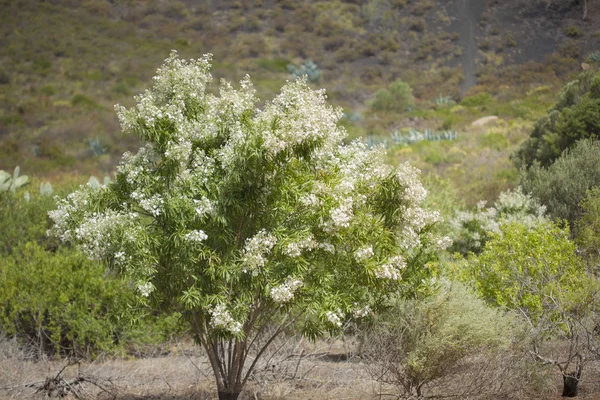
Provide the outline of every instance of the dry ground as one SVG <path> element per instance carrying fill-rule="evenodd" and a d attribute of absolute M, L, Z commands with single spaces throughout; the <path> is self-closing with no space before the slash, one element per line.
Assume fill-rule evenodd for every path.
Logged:
<path fill-rule="evenodd" d="M 79 376 L 86 381 L 72 386 L 79 395 L 67 394 L 66 399 L 170 400 L 207 400 L 216 398 L 216 391 L 208 361 L 191 343 L 179 343 L 172 346 L 168 355 L 145 358 L 100 358 L 93 362 L 69 364 L 67 360 L 44 360 L 32 361 L 12 341 L 0 341 L 0 399 L 37 399 L 48 398 L 49 391 L 37 390 L 62 370 L 60 377 L 70 383 Z M 337 356 L 343 349 L 339 342 L 332 344 L 309 345 L 304 342 L 297 342 L 283 353 L 266 359 L 242 394 L 239 400 L 321 400 L 395 399 L 394 388 L 382 386 L 373 381 L 362 363 L 355 359 L 346 360 Z M 581 386 L 581 399 L 588 400 L 600 399 L 600 365 L 593 365 L 586 371 Z M 553 394 L 527 397 L 531 399 L 558 400 L 560 396 L 560 379 L 556 376 L 556 386 L 550 389 Z M 59 398 L 55 389 L 52 398 Z"/>

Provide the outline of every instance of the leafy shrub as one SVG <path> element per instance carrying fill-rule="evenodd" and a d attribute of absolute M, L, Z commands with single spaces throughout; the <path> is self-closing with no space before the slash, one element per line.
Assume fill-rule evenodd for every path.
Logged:
<path fill-rule="evenodd" d="M 600 185 L 600 142 L 593 140 L 580 140 L 573 149 L 565 151 L 553 164 L 546 168 L 536 163 L 521 175 L 521 184 L 525 192 L 539 199 L 547 208 L 548 214 L 556 219 L 564 219 L 573 223 L 581 216 L 582 211 L 579 205 L 589 189 Z"/>
<path fill-rule="evenodd" d="M 586 361 L 596 353 L 599 337 L 595 332 L 597 325 L 599 297 L 599 280 L 588 272 L 582 260 L 578 257 L 575 244 L 571 241 L 568 226 L 564 228 L 551 222 L 540 224 L 532 229 L 515 221 L 501 226 L 501 235 L 495 235 L 487 244 L 479 257 L 470 257 L 467 269 L 466 279 L 473 283 L 479 294 L 489 302 L 502 308 L 518 311 L 529 324 L 531 339 L 530 353 L 541 363 L 555 365 L 564 377 L 563 396 L 574 397 Z M 567 344 L 563 346 L 547 346 L 552 339 Z"/>
<path fill-rule="evenodd" d="M 5 335 L 13 335 L 36 346 L 40 354 L 64 354 L 78 356 L 89 356 L 101 351 L 113 351 L 128 326 L 121 319 L 127 311 L 127 304 L 133 300 L 133 291 L 122 282 L 111 279 L 105 279 L 103 267 L 97 263 L 90 262 L 81 253 L 68 249 L 60 249 L 55 253 L 49 253 L 37 244 L 30 242 L 17 246 L 10 256 L 3 258 L 0 262 L 0 328 Z"/>
<path fill-rule="evenodd" d="M 489 105 L 493 100 L 493 98 L 491 94 L 484 92 L 477 94 L 472 96 L 466 97 L 460 102 L 460 105 L 467 107 L 484 107 Z"/>
<path fill-rule="evenodd" d="M 575 228 L 576 236 L 575 241 L 579 250 L 590 263 L 597 272 L 600 271 L 600 188 L 596 187 L 587 192 L 587 195 L 580 201 L 580 207 L 582 211 L 582 215 L 580 219 L 576 221 Z"/>
<path fill-rule="evenodd" d="M 502 382 L 492 382 L 497 372 L 486 376 L 485 372 L 491 372 L 490 363 L 494 353 L 508 350 L 512 339 L 520 328 L 515 318 L 491 307 L 459 284 L 446 284 L 433 296 L 423 299 L 400 300 L 386 313 L 376 318 L 374 324 L 362 334 L 360 353 L 371 376 L 377 381 L 393 385 L 400 390 L 401 397 L 412 396 L 422 399 L 434 394 L 433 386 L 451 376 L 453 384 L 442 393 L 460 398 L 483 393 L 500 395 L 503 389 Z M 477 381 L 475 385 L 465 384 L 469 381 Z"/>
<path fill-rule="evenodd" d="M 166 317 L 160 314 L 146 315 L 140 310 L 130 309 L 135 303 L 134 291 L 127 283 L 106 276 L 104 266 L 90 260 L 71 248 L 59 248 L 57 240 L 46 235 L 50 222 L 47 213 L 56 206 L 56 201 L 50 196 L 32 191 L 27 198 L 23 189 L 14 193 L 8 192 L 0 193 L 0 279 L 0 333 L 18 337 L 22 343 L 34 344 L 39 356 L 43 354 L 61 354 L 82 357 L 92 356 L 101 352 L 111 352 L 136 349 L 139 354 L 145 346 L 158 344 L 182 332 L 176 316 Z M 65 188 L 59 188 L 59 193 L 63 193 Z"/>
<path fill-rule="evenodd" d="M 376 111 L 403 112 L 413 108 L 415 104 L 411 87 L 405 82 L 399 79 L 389 85 L 388 89 L 382 89 L 377 91 L 375 100 L 371 103 L 371 108 Z"/>
<path fill-rule="evenodd" d="M 585 138 L 600 139 L 600 120 L 597 116 L 600 112 L 600 73 L 585 72 L 579 76 L 577 80 L 568 83 L 563 89 L 557 102 L 548 113 L 537 121 L 528 140 L 523 143 L 519 149 L 512 157 L 513 161 L 517 167 L 529 168 L 536 160 L 543 166 L 547 167 L 558 158 L 565 149 L 573 147 L 577 141 Z"/>
<path fill-rule="evenodd" d="M 583 31 L 579 26 L 575 25 L 570 25 L 563 28 L 563 32 L 568 36 L 571 37 L 578 37 L 582 35 Z"/>
<path fill-rule="evenodd" d="M 49 196 L 40 196 L 34 193 L 30 195 L 30 200 L 26 201 L 23 193 L 0 192 L 0 239 L 0 258 L 11 253 L 20 243 L 29 242 L 34 242 L 43 247 L 53 248 L 57 248 L 57 240 L 46 237 L 46 231 L 49 226 L 49 220 L 47 214 L 55 205 L 55 201 Z"/>
<path fill-rule="evenodd" d="M 544 215 L 545 207 L 541 206 L 538 200 L 522 192 L 521 187 L 514 191 L 507 191 L 500 194 L 493 207 L 485 208 L 485 202 L 479 202 L 473 211 L 458 211 L 450 222 L 451 228 L 451 237 L 454 243 L 449 250 L 463 254 L 470 252 L 478 253 L 482 251 L 487 241 L 495 234 L 501 234 L 501 226 L 512 221 L 518 221 L 528 228 L 532 229 L 548 221 Z"/>

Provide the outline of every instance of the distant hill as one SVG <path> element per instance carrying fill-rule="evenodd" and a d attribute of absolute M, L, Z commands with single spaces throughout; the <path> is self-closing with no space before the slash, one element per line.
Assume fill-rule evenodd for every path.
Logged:
<path fill-rule="evenodd" d="M 214 53 L 214 77 L 237 80 L 249 72 L 262 98 L 269 99 L 290 76 L 288 65 L 300 65 L 311 59 L 321 72 L 314 85 L 327 88 L 331 101 L 357 113 L 365 110 L 377 91 L 400 77 L 412 87 L 418 105 L 431 104 L 438 95 L 455 99 L 485 91 L 494 95 L 507 86 L 515 97 L 540 84 L 558 84 L 580 69 L 580 63 L 600 56 L 599 6 L 589 4 L 587 21 L 582 20 L 583 0 L 349 0 L 345 1 L 251 0 L 187 1 L 73 0 L 3 0 L 0 21 L 0 169 L 9 169 L 20 163 L 28 173 L 48 174 L 75 169 L 81 173 L 112 171 L 122 151 L 137 147 L 134 138 L 122 138 L 112 107 L 116 103 L 133 105 L 132 96 L 147 87 L 152 73 L 173 48 L 184 57 L 196 57 L 206 52 Z"/>

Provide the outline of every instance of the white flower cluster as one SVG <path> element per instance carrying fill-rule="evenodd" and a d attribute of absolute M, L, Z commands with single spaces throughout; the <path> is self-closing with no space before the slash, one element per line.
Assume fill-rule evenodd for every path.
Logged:
<path fill-rule="evenodd" d="M 145 297 L 149 297 L 149 295 L 153 292 L 155 288 L 153 284 L 150 282 L 144 282 L 146 283 L 142 283 L 138 284 L 137 288 L 141 295 Z"/>
<path fill-rule="evenodd" d="M 195 209 L 196 212 L 199 217 L 203 217 L 208 214 L 212 214 L 214 211 L 214 207 L 212 203 L 208 198 L 204 197 L 203 196 L 200 200 L 196 199 L 194 199 Z"/>
<path fill-rule="evenodd" d="M 353 216 L 353 205 L 352 198 L 346 198 L 338 207 L 331 210 L 330 214 L 333 227 L 342 228 L 346 228 L 350 226 L 350 222 Z M 331 227 L 328 228 L 331 230 Z"/>
<path fill-rule="evenodd" d="M 373 249 L 371 245 L 359 249 L 354 252 L 354 257 L 357 262 L 362 262 L 370 258 L 374 255 Z"/>
<path fill-rule="evenodd" d="M 303 284 L 301 280 L 296 278 L 288 277 L 285 283 L 271 289 L 270 294 L 272 299 L 277 303 L 284 303 L 290 301 L 294 296 L 295 291 Z"/>
<path fill-rule="evenodd" d="M 263 112 L 257 116 L 258 125 L 266 127 L 262 133 L 265 147 L 273 156 L 296 145 L 321 140 L 337 145 L 345 136 L 345 132 L 336 125 L 342 114 L 341 109 L 334 109 L 326 104 L 326 97 L 323 90 L 314 91 L 309 88 L 305 79 L 300 79 L 290 82 L 282 88 L 281 93 L 271 102 L 267 104 Z M 273 130 L 272 121 L 280 121 Z"/>
<path fill-rule="evenodd" d="M 354 306 L 357 307 L 352 312 L 353 317 L 357 319 L 366 317 L 371 311 L 371 309 L 369 305 L 364 306 L 366 307 L 359 308 L 357 304 L 355 302 Z"/>
<path fill-rule="evenodd" d="M 111 256 L 111 248 L 116 244 L 115 242 L 119 237 L 119 233 L 124 232 L 130 228 L 134 229 L 137 224 L 138 214 L 134 213 L 124 213 L 111 210 L 101 213 L 95 213 L 87 214 L 83 221 L 75 231 L 74 239 L 81 243 L 81 247 L 85 254 L 91 259 L 103 259 Z"/>
<path fill-rule="evenodd" d="M 318 248 L 323 249 L 323 250 L 332 254 L 335 254 L 335 246 L 327 242 L 323 242 L 318 244 Z"/>
<path fill-rule="evenodd" d="M 456 213 L 454 218 L 450 221 L 452 230 L 454 244 L 463 252 L 480 250 L 491 234 L 501 234 L 500 225 L 515 221 L 531 229 L 549 221 L 545 215 L 545 207 L 539 204 L 537 200 L 528 195 L 523 194 L 520 187 L 515 191 L 507 191 L 500 194 L 493 207 L 486 208 L 486 201 L 480 201 L 474 211 L 461 211 Z"/>
<path fill-rule="evenodd" d="M 331 311 L 327 311 L 325 315 L 325 316 L 329 322 L 333 325 L 338 327 L 342 327 L 342 323 L 343 313 L 339 309 L 335 312 Z"/>
<path fill-rule="evenodd" d="M 205 55 L 202 59 L 186 61 L 177 58 L 177 54 L 173 51 L 164 64 L 158 69 L 157 74 L 154 78 L 154 87 L 143 94 L 135 97 L 138 106 L 128 110 L 118 105 L 115 108 L 123 129 L 126 132 L 134 131 L 138 128 L 140 119 L 147 127 L 152 127 L 159 120 L 165 118 L 179 127 L 186 126 L 187 120 L 184 115 L 185 102 L 192 98 L 202 100 L 207 85 L 212 79 L 209 72 L 211 55 Z"/>
<path fill-rule="evenodd" d="M 389 264 L 383 264 L 374 271 L 377 278 L 382 279 L 397 280 L 401 279 L 401 277 L 400 273 L 396 268 Z"/>
<path fill-rule="evenodd" d="M 162 213 L 162 207 L 164 204 L 164 200 L 161 195 L 156 194 L 149 198 L 141 198 L 139 201 L 140 206 L 147 212 L 151 214 L 152 216 L 157 217 Z"/>
<path fill-rule="evenodd" d="M 299 200 L 302 205 L 306 207 L 314 207 L 320 205 L 321 203 L 317 196 L 313 193 L 307 195 L 301 196 Z"/>
<path fill-rule="evenodd" d="M 289 243 L 289 244 L 283 248 L 283 253 L 288 256 L 294 258 L 300 256 L 303 250 L 312 250 L 317 247 L 317 243 L 312 236 L 296 242 Z"/>
<path fill-rule="evenodd" d="M 207 239 L 208 237 L 204 231 L 200 230 L 195 230 L 188 232 L 184 237 L 186 241 L 194 243 L 199 243 Z"/>
<path fill-rule="evenodd" d="M 388 260 L 388 263 L 384 264 L 377 268 L 374 272 L 376 277 L 380 279 L 399 280 L 401 279 L 401 275 L 400 270 L 406 268 L 406 262 L 402 256 L 399 255 L 392 257 Z"/>
<path fill-rule="evenodd" d="M 405 188 L 405 199 L 412 205 L 418 205 L 427 197 L 427 192 L 420 181 L 419 177 L 420 173 L 419 169 L 413 167 L 407 162 L 398 166 L 396 176 L 401 185 Z"/>
<path fill-rule="evenodd" d="M 272 249 L 276 245 L 277 239 L 273 235 L 269 234 L 263 229 L 251 238 L 247 239 L 244 249 L 242 261 L 245 271 L 250 271 L 254 274 L 258 273 L 257 269 L 264 266 L 267 261 L 265 257 Z"/>
<path fill-rule="evenodd" d="M 57 209 L 53 210 L 48 213 L 49 217 L 54 221 L 54 226 L 46 233 L 57 237 L 64 242 L 72 242 L 75 238 L 75 233 L 69 228 L 69 224 L 74 214 L 79 213 L 86 208 L 88 202 L 89 188 L 81 186 L 79 190 L 73 192 L 64 199 L 55 198 L 57 201 Z"/>
<path fill-rule="evenodd" d="M 211 316 L 210 326 L 211 325 L 213 329 L 222 329 L 231 333 L 236 334 L 240 332 L 242 328 L 242 323 L 235 321 L 226 308 L 223 304 L 219 304 L 209 309 L 209 312 Z"/>
<path fill-rule="evenodd" d="M 153 148 L 152 144 L 148 143 L 139 149 L 136 155 L 132 155 L 130 152 L 126 152 L 123 156 L 121 161 L 117 169 L 118 173 L 124 174 L 126 178 L 127 183 L 134 186 L 138 186 L 140 177 L 143 177 L 147 174 L 152 172 L 155 168 L 154 163 L 158 156 Z"/>

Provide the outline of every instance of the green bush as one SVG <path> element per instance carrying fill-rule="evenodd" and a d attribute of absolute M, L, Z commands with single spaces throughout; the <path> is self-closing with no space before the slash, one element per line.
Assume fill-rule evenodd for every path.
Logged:
<path fill-rule="evenodd" d="M 382 89 L 377 91 L 375 100 L 371 103 L 371 108 L 376 111 L 401 112 L 406 111 L 414 107 L 415 103 L 411 87 L 405 82 L 399 79 L 389 85 L 388 89 Z"/>
<path fill-rule="evenodd" d="M 55 253 L 49 253 L 37 244 L 29 242 L 16 247 L 10 256 L 0 260 L 0 329 L 5 335 L 16 336 L 25 341 L 35 345 L 40 354 L 64 354 L 82 357 L 95 355 L 99 352 L 113 351 L 126 333 L 127 323 L 123 317 L 127 314 L 127 307 L 134 299 L 133 291 L 120 281 L 105 278 L 104 273 L 105 269 L 100 264 L 89 261 L 80 253 L 66 248 L 60 249 Z"/>
<path fill-rule="evenodd" d="M 576 222 L 575 227 L 576 236 L 575 241 L 580 251 L 597 273 L 600 271 L 600 188 L 596 187 L 587 192 L 586 196 L 580 203 L 582 214 L 581 218 Z"/>
<path fill-rule="evenodd" d="M 426 299 L 399 300 L 388 312 L 377 317 L 373 326 L 362 332 L 360 354 L 365 363 L 368 371 L 375 380 L 396 386 L 402 395 L 414 398 L 425 398 L 436 393 L 432 391 L 435 384 L 451 375 L 454 383 L 444 394 L 463 399 L 471 395 L 484 393 L 500 395 L 502 390 L 488 381 L 492 376 L 497 377 L 489 366 L 495 352 L 510 349 L 511 342 L 520 328 L 515 318 L 498 310 L 491 308 L 460 284 L 443 285 L 438 293 Z M 468 389 L 457 383 L 467 379 L 478 381 L 476 385 L 466 385 Z M 463 362 L 468 358 L 470 363 Z"/>
<path fill-rule="evenodd" d="M 13 249 L 21 243 L 28 242 L 35 242 L 42 247 L 57 248 L 58 240 L 46 237 L 46 231 L 49 227 L 49 219 L 46 213 L 53 208 L 56 204 L 54 200 L 51 196 L 40 196 L 34 193 L 32 188 L 32 193 L 28 202 L 24 199 L 24 189 L 14 194 L 9 192 L 0 193 L 0 239 L 0 258 L 11 253 Z"/>
<path fill-rule="evenodd" d="M 565 149 L 573 147 L 577 141 L 586 138 L 596 139 L 600 138 L 600 92 L 600 73 L 583 72 L 575 81 L 571 82 L 564 87 L 557 102 L 549 112 L 537 121 L 530 136 L 512 156 L 513 161 L 518 168 L 522 167 L 529 168 L 536 160 L 543 166 L 547 167 L 559 157 Z"/>
<path fill-rule="evenodd" d="M 493 98 L 491 94 L 484 92 L 477 94 L 472 96 L 466 97 L 460 102 L 460 105 L 467 107 L 484 107 L 489 105 L 493 100 Z"/>
<path fill-rule="evenodd" d="M 47 237 L 46 232 L 50 225 L 47 212 L 56 207 L 56 201 L 50 196 L 41 196 L 33 184 L 27 201 L 24 189 L 11 192 L 0 193 L 0 284 L 0 333 L 6 336 L 17 336 L 23 343 L 35 345 L 39 355 L 46 354 L 59 354 L 80 357 L 90 357 L 102 352 L 130 351 L 139 354 L 144 352 L 144 348 L 160 343 L 182 333 L 178 319 L 178 312 L 169 317 L 158 314 L 146 315 L 145 310 L 132 308 L 137 302 L 132 288 L 125 282 L 106 276 L 104 267 L 98 263 L 90 261 L 78 252 L 66 247 L 59 247 L 56 239 Z M 58 194 L 62 193 L 64 189 L 58 188 Z"/>
<path fill-rule="evenodd" d="M 551 165 L 546 168 L 537 163 L 521 174 L 521 184 L 524 191 L 538 198 L 547 208 L 549 215 L 557 219 L 565 219 L 572 223 L 581 217 L 582 211 L 579 205 L 582 199 L 586 196 L 587 190 L 600 185 L 600 141 L 586 139 L 578 142 L 574 148 L 567 151 Z"/>

